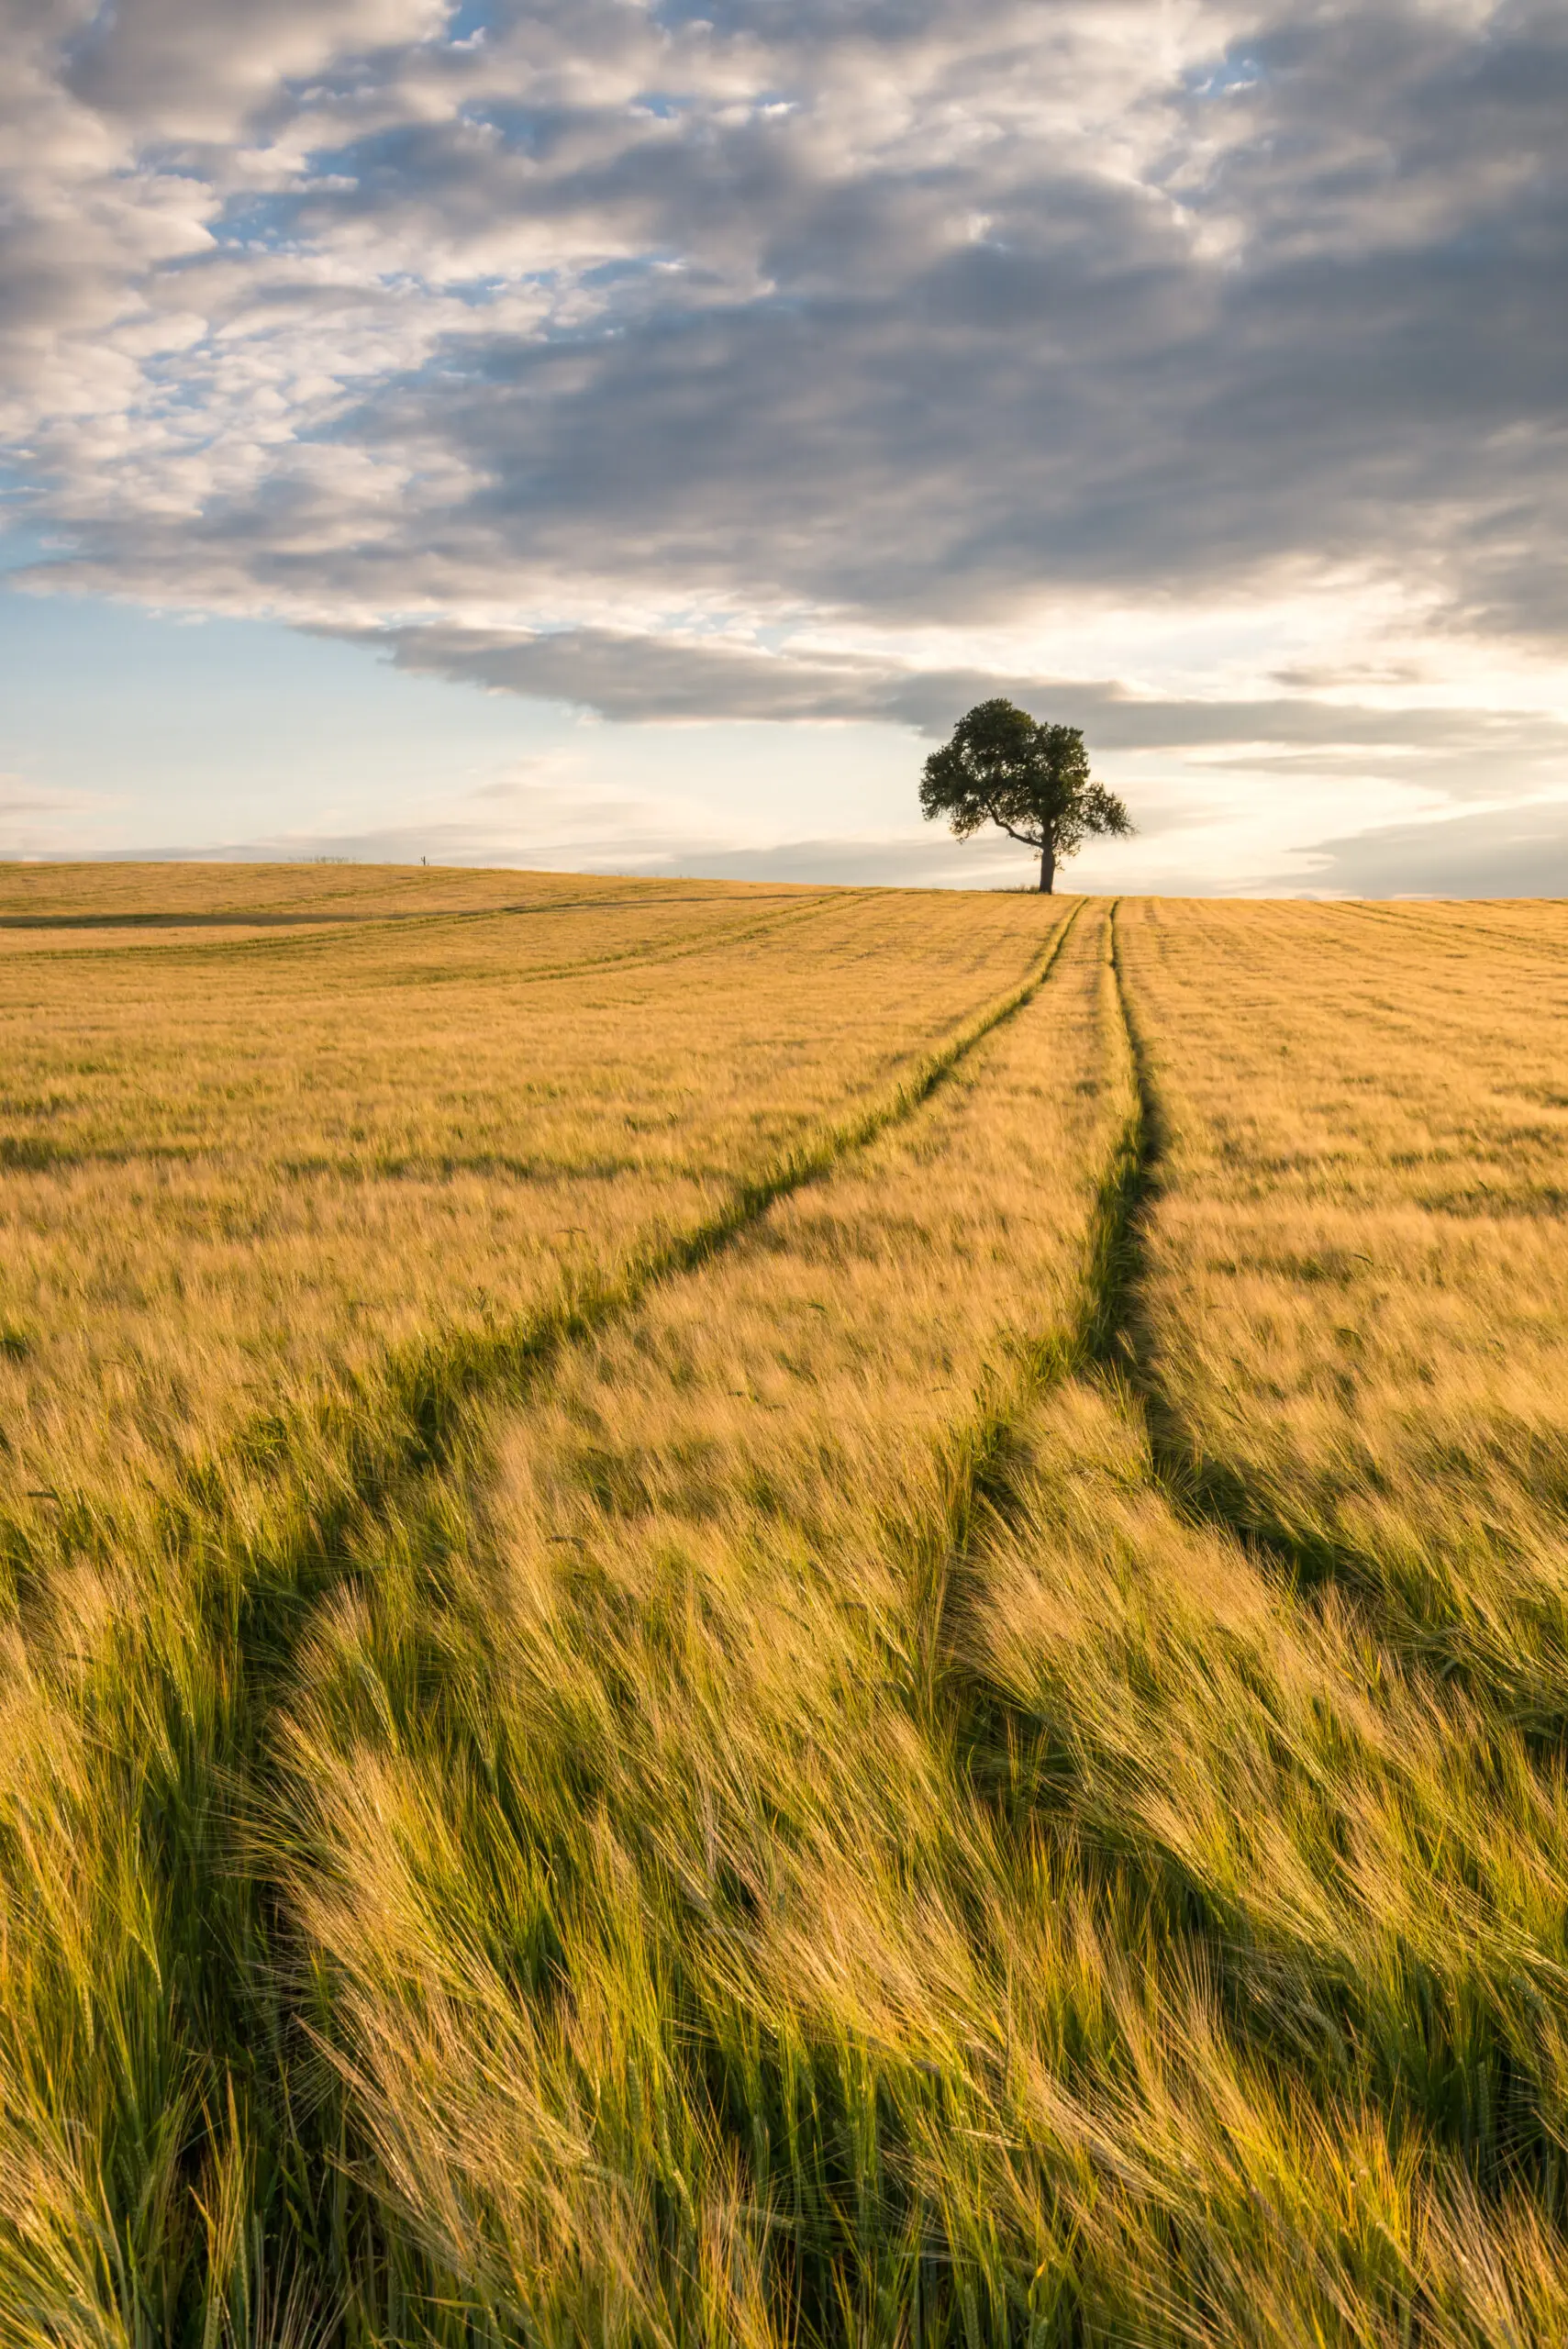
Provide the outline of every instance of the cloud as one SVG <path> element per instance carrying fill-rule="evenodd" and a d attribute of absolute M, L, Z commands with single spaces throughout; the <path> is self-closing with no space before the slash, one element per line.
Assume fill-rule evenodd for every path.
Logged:
<path fill-rule="evenodd" d="M 1443 820 L 1376 827 L 1358 835 L 1317 842 L 1307 852 L 1312 887 L 1340 893 L 1374 896 L 1424 895 L 1482 897 L 1568 896 L 1568 801 L 1453 816 Z"/>
<path fill-rule="evenodd" d="M 1437 796 L 1521 796 L 1562 772 L 1562 698 L 1451 688 L 1435 657 L 1416 682 L 1362 691 L 1345 678 L 1375 611 L 1395 667 L 1417 639 L 1467 671 L 1558 660 L 1568 627 L 1567 182 L 1568 21 L 1555 0 L 506 0 L 452 10 L 434 0 L 24 1 L 6 17 L 0 128 L 13 132 L 0 217 L 1 427 L 34 484 L 34 518 L 67 541 L 34 581 L 284 618 L 383 644 L 400 666 L 574 703 L 615 718 L 890 719 L 929 733 L 981 689 L 1043 693 L 1112 751 L 1248 751 L 1259 774 L 1412 777 Z M 1195 683 L 1161 667 L 1173 614 L 1220 607 L 1275 618 Z M 1092 671 L 1056 655 L 1051 636 L 1089 610 L 1126 616 L 1120 659 Z M 1320 615 L 1316 641 L 1284 643 L 1304 597 Z"/>
<path fill-rule="evenodd" d="M 1429 793 L 1471 797 L 1517 795 L 1520 776 L 1568 777 L 1568 721 L 1549 712 L 1329 699 L 1306 693 L 1233 700 L 1134 696 L 1117 682 L 983 671 L 919 669 L 861 654 L 783 651 L 589 629 L 526 633 L 435 625 L 362 633 L 401 669 L 575 706 L 616 721 L 891 721 L 940 739 L 973 702 L 999 694 L 1085 728 L 1097 750 L 1206 751 L 1220 759 L 1242 754 L 1251 773 L 1322 774 L 1341 766 L 1402 782 L 1416 776 Z"/>
<path fill-rule="evenodd" d="M 28 858 L 57 849 L 63 837 L 71 839 L 78 852 L 103 838 L 104 818 L 113 809 L 114 802 L 103 795 L 52 789 L 39 785 L 23 774 L 0 771 L 0 856 Z"/>
<path fill-rule="evenodd" d="M 208 0 L 196 11 L 181 0 L 116 0 L 107 7 L 49 10 L 55 26 L 71 25 L 58 57 L 61 83 L 78 101 L 98 114 L 125 121 L 141 137 L 201 142 L 232 140 L 240 136 L 250 115 L 277 102 L 289 87 L 331 68 L 386 73 L 401 51 L 438 36 L 447 20 L 443 0 Z"/>

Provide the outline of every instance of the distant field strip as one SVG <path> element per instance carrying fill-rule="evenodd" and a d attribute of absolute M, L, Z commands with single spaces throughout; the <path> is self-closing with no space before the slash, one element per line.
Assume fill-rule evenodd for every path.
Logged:
<path fill-rule="evenodd" d="M 500 974 L 546 979 L 622 963 L 657 961 L 747 941 L 778 926 L 853 904 L 858 892 L 796 892 L 774 899 L 771 914 L 713 898 L 682 898 L 651 893 L 637 897 L 578 897 L 456 909 L 325 915 L 294 914 L 202 917 L 175 913 L 135 918 L 121 914 L 56 923 L 37 915 L 0 922 L 0 958 L 9 964 L 71 952 L 92 958 L 93 967 L 133 955 L 144 968 L 164 962 L 215 963 L 274 956 L 308 961 L 333 954 L 350 937 L 362 945 L 380 935 L 422 947 L 453 930 L 481 930 L 477 949 L 447 972 L 427 960 L 415 970 L 423 984 L 486 967 Z M 535 942 L 517 927 L 550 915 L 591 917 L 567 926 L 584 933 L 585 950 L 573 958 L 539 962 L 495 952 L 495 926 L 513 930 L 505 947 Z M 616 941 L 613 917 L 617 908 L 636 913 L 635 933 Z M 684 919 L 667 923 L 662 918 L 672 906 L 683 908 Z M 693 907 L 700 907 L 706 918 L 693 919 Z M 17 931 L 28 943 L 9 942 Z M 210 933 L 192 939 L 192 929 Z"/>
<path fill-rule="evenodd" d="M 1568 1000 L 1560 908 L 1111 903 L 745 890 L 336 869 L 6 875 L 0 914 L 340 920 L 304 955 L 226 959 L 0 960 L 3 1431 L 10 1601 L 0 1653 L 0 2343 L 75 2349 L 1533 2349 L 1568 2343 Z M 519 963 L 502 896 L 535 895 L 578 959 L 560 974 Z M 28 1138 L 95 1144 L 92 1162 L 28 1166 Z"/>
<path fill-rule="evenodd" d="M 1529 952 L 1554 956 L 1568 953 L 1568 938 L 1556 900 L 1432 905 L 1403 904 L 1394 907 L 1361 904 L 1353 910 L 1369 921 L 1390 926 L 1403 940 L 1407 948 L 1423 936 L 1460 952 L 1479 942 L 1490 947 L 1519 946 Z"/>

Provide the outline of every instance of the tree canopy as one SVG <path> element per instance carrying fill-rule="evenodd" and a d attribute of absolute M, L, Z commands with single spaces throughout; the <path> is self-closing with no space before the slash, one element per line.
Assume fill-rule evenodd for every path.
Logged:
<path fill-rule="evenodd" d="M 1058 863 L 1073 855 L 1090 836 L 1128 836 L 1135 830 L 1122 799 L 1093 779 L 1081 729 L 1038 720 L 1000 696 L 975 706 L 960 720 L 950 741 L 926 761 L 920 792 L 922 811 L 928 819 L 946 818 L 957 838 L 968 838 L 988 822 L 1041 854 L 1040 890 L 1051 893 Z"/>

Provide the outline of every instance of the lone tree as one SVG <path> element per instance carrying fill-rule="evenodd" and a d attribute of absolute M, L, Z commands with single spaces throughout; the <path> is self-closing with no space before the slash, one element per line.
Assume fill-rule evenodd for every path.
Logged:
<path fill-rule="evenodd" d="M 921 786 L 921 807 L 928 820 L 946 817 L 958 839 L 967 839 L 988 821 L 1040 853 L 1040 891 L 1052 892 L 1057 863 L 1072 856 L 1089 836 L 1129 836 L 1135 830 L 1122 799 L 1092 779 L 1081 729 L 1038 721 L 1003 697 L 977 704 L 958 724 L 950 742 L 927 759 Z"/>

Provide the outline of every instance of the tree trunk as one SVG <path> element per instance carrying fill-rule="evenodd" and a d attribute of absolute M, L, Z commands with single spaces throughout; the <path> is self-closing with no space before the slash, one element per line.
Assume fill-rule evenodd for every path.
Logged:
<path fill-rule="evenodd" d="M 1048 841 L 1042 844 L 1039 889 L 1041 894 L 1053 894 L 1055 858 L 1053 843 Z"/>

